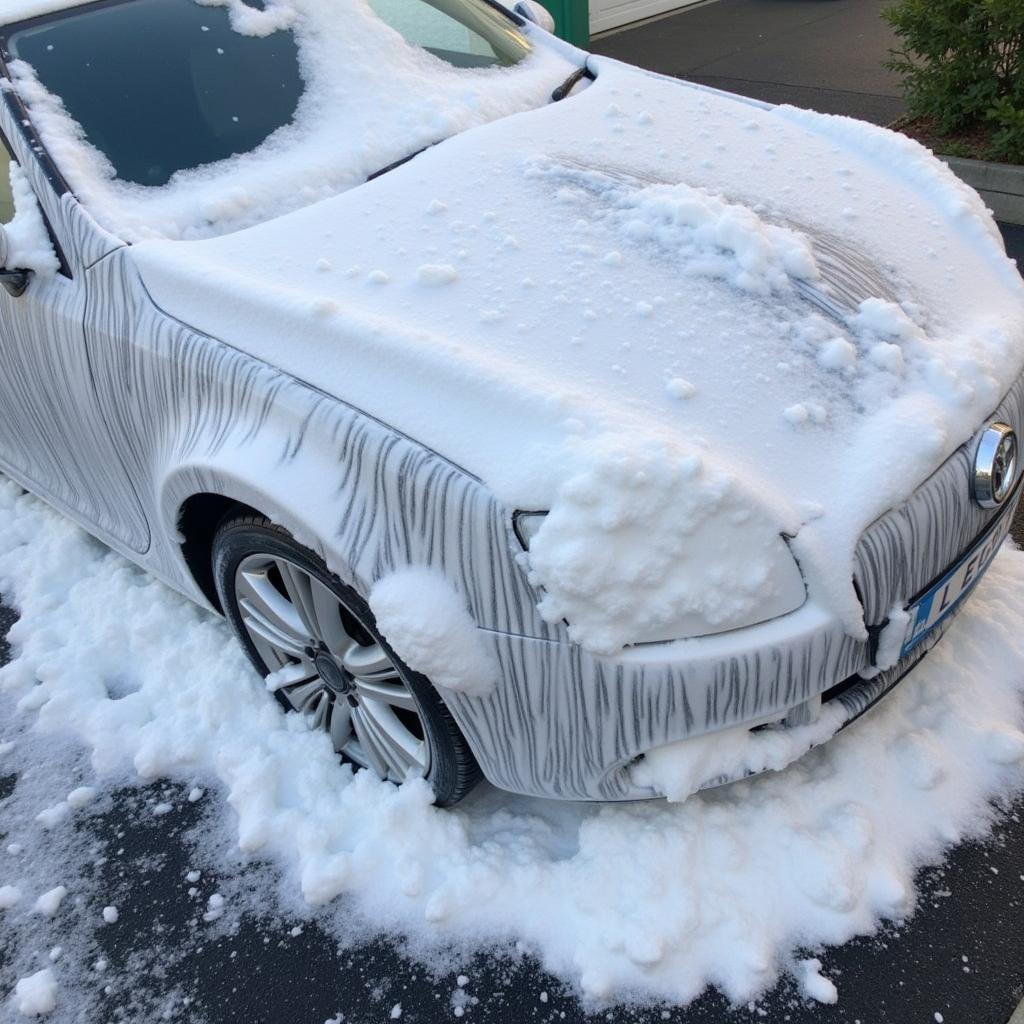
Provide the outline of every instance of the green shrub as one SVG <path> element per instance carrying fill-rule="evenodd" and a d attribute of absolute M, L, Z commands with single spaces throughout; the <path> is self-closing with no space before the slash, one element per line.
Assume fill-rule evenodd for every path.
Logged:
<path fill-rule="evenodd" d="M 910 115 L 933 118 L 942 133 L 954 133 L 982 129 L 990 135 L 994 155 L 1015 162 L 1024 162 L 1024 0 L 900 0 L 883 13 L 900 38 L 901 46 L 886 65 L 901 75 Z"/>

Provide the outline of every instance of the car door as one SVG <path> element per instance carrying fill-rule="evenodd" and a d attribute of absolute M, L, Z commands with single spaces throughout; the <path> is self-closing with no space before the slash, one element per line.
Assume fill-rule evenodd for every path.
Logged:
<path fill-rule="evenodd" d="M 94 387 L 84 337 L 84 322 L 88 301 L 86 275 L 77 264 L 70 240 L 57 237 L 49 217 L 46 224 L 62 265 L 58 273 L 32 273 L 26 290 L 20 296 L 0 285 L 0 470 L 76 518 L 105 540 L 143 552 L 148 546 L 148 525 L 124 469 L 116 455 Z M 10 184 L 11 146 L 0 134 L 0 219 L 8 224 L 15 215 L 15 201 Z M 37 196 L 51 186 L 29 153 L 21 165 Z M 62 208 L 52 188 L 47 198 L 53 212 Z"/>

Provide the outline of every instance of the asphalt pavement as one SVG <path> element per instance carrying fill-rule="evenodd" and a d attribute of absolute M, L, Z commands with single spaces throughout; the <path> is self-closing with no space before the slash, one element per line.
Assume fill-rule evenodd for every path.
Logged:
<path fill-rule="evenodd" d="M 917 913 L 908 923 L 833 950 L 813 951 L 842 994 L 836 1007 L 804 1001 L 788 979 L 751 1007 L 731 1008 L 718 993 L 708 993 L 686 1009 L 606 1007 L 587 1014 L 574 995 L 525 956 L 491 951 L 457 959 L 449 971 L 429 972 L 386 937 L 345 947 L 319 924 L 270 911 L 247 911 L 224 922 L 202 923 L 201 914 L 208 896 L 224 886 L 206 865 L 196 894 L 186 896 L 184 875 L 198 863 L 191 838 L 220 821 L 216 798 L 197 805 L 187 803 L 187 788 L 159 785 L 117 792 L 107 812 L 84 819 L 81 828 L 98 854 L 90 882 L 120 908 L 117 923 L 91 925 L 91 934 L 63 939 L 111 965 L 95 987 L 114 982 L 101 998 L 102 1017 L 82 1017 L 83 1024 L 150 1024 L 187 1000 L 186 1020 L 214 1024 L 319 1024 L 341 1018 L 347 1024 L 385 1024 L 397 1002 L 405 1024 L 434 1024 L 456 1019 L 483 1024 L 648 1024 L 737 1024 L 763 1020 L 772 1024 L 934 1024 L 938 1012 L 947 1024 L 1006 1024 L 1022 993 L 1024 953 L 1024 882 L 1021 871 L 1024 802 L 1009 811 L 985 844 L 967 843 L 956 849 L 946 865 L 921 872 L 921 894 Z M 273 905 L 274 872 L 253 863 L 243 870 L 267 890 L 266 906 Z M 0 942 L 0 990 L 8 991 L 14 982 Z M 170 815 L 152 815 L 153 804 L 168 801 L 177 808 Z M 120 965 L 132 964 L 130 984 L 118 983 Z M 79 930 L 90 928 L 80 916 L 69 918 Z M 332 912 L 344 915 L 347 905 L 338 900 Z"/>
<path fill-rule="evenodd" d="M 879 14 L 889 0 L 719 0 L 594 37 L 589 49 L 651 70 L 774 103 L 785 103 L 862 118 L 884 126 L 905 112 L 897 77 L 881 64 L 897 40 Z"/>

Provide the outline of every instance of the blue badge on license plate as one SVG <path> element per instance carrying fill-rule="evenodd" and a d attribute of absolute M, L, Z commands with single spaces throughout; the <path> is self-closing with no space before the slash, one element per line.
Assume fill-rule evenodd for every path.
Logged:
<path fill-rule="evenodd" d="M 901 656 L 905 656 L 948 616 L 971 591 L 985 573 L 1010 530 L 1017 501 L 1013 496 L 1002 513 L 955 564 L 934 584 L 908 608 L 910 620 Z"/>

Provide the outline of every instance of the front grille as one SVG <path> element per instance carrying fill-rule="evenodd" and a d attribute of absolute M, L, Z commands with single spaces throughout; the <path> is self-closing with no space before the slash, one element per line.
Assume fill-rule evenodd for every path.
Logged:
<path fill-rule="evenodd" d="M 855 551 L 855 582 L 869 627 L 884 622 L 893 607 L 904 605 L 949 567 L 999 513 L 999 509 L 983 510 L 974 502 L 971 493 L 974 455 L 973 440 L 959 449 L 901 505 L 880 517 L 862 535 Z M 990 419 L 1006 422 L 1024 438 L 1024 379 L 1020 377 Z"/>

